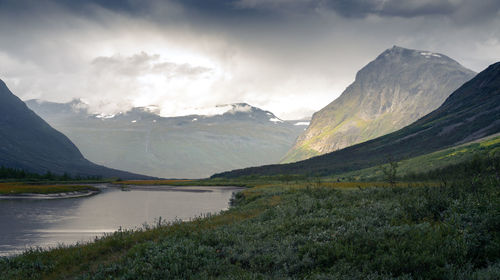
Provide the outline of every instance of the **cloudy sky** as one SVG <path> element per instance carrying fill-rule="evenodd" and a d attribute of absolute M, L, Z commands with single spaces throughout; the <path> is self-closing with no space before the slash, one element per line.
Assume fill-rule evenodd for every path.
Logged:
<path fill-rule="evenodd" d="M 200 113 L 217 104 L 244 102 L 269 110 L 284 119 L 297 119 L 308 116 L 331 102 L 353 81 L 356 72 L 380 53 L 393 45 L 444 53 L 474 71 L 480 71 L 490 64 L 500 60 L 500 1 L 496 0 L 164 0 L 98 0 L 86 1 L 64 0 L 0 0 L 0 79 L 4 80 L 15 94 L 24 100 L 38 98 L 51 101 L 66 102 L 79 97 L 89 104 L 95 112 L 111 113 L 125 110 L 133 106 L 160 105 L 162 115 L 168 116 Z"/>

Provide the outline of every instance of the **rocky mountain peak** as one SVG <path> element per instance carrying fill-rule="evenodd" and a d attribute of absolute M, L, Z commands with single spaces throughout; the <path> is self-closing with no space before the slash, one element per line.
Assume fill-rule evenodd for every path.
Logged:
<path fill-rule="evenodd" d="M 440 106 L 451 93 L 464 83 L 474 77 L 475 73 L 445 55 L 428 51 L 407 49 L 399 46 L 394 46 L 383 52 L 359 71 L 356 75 L 355 81 L 335 100 L 314 115 L 310 125 L 304 134 L 299 137 L 296 144 L 283 160 L 287 162 L 305 159 L 309 157 L 326 153 L 369 140 L 394 131 L 411 123 Z"/>

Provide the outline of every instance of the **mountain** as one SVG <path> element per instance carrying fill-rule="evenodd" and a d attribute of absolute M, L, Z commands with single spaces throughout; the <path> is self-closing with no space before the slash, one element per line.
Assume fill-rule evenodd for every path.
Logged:
<path fill-rule="evenodd" d="M 439 107 L 452 92 L 474 76 L 474 72 L 465 68 L 452 59 L 442 54 L 433 53 L 426 51 L 412 50 L 395 46 L 381 54 L 357 73 L 355 80 L 338 98 L 314 115 L 308 129 L 300 136 L 292 149 L 287 153 L 282 162 L 293 162 L 337 150 L 381 136 L 397 130 L 413 122 Z"/>
<path fill-rule="evenodd" d="M 23 169 L 27 171 L 39 173 L 44 173 L 48 171 L 58 174 L 68 173 L 72 175 L 91 176 L 118 177 L 126 179 L 138 178 L 147 178 L 146 176 L 138 175 L 108 168 L 94 164 L 84 158 L 78 149 L 66 136 L 54 129 L 27 107 L 25 103 L 15 96 L 8 88 L 4 82 L 0 80 L 0 166 Z"/>
<path fill-rule="evenodd" d="M 471 141 L 500 132 L 500 61 L 490 66 L 452 93 L 440 107 L 412 124 L 390 134 L 331 153 L 294 163 L 256 167 L 227 172 L 214 175 L 214 177 L 235 177 L 253 175 L 299 174 L 310 175 L 331 175 L 378 165 L 388 161 L 389 156 L 396 160 L 410 158 Z"/>
<path fill-rule="evenodd" d="M 306 127 L 304 122 L 283 121 L 270 112 L 243 103 L 222 105 L 212 108 L 213 115 L 193 115 L 177 117 L 160 117 L 158 108 L 153 106 L 134 108 L 128 111 L 111 115 L 90 113 L 87 105 L 78 100 L 67 103 L 55 103 L 37 100 L 28 100 L 27 105 L 53 126 L 67 135 L 78 147 L 87 158 L 100 164 L 132 172 L 170 178 L 196 178 L 207 177 L 216 172 L 232 169 L 265 164 L 277 163 L 292 146 L 297 137 Z"/>

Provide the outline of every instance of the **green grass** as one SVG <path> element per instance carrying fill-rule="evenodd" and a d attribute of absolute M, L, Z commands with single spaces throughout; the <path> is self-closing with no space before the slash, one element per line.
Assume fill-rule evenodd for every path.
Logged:
<path fill-rule="evenodd" d="M 17 182 L 10 182 L 8 183 L 0 183 L 0 195 L 16 195 L 29 193 L 32 194 L 51 194 L 58 193 L 77 192 L 98 191 L 96 187 L 81 185 L 40 185 L 28 184 Z"/>
<path fill-rule="evenodd" d="M 482 157 L 500 155 L 500 137 L 498 134 L 480 140 L 435 152 L 412 158 L 404 160 L 398 162 L 398 175 L 401 177 L 410 176 L 413 174 L 423 173 L 468 161 L 472 159 L 476 156 Z M 381 165 L 369 168 L 363 169 L 345 173 L 331 177 L 335 179 L 352 180 L 379 180 L 383 179 L 383 174 L 381 170 Z"/>
<path fill-rule="evenodd" d="M 400 184 L 391 188 L 387 184 L 366 182 L 336 183 L 315 181 L 296 183 L 291 182 L 261 185 L 246 189 L 232 199 L 233 207 L 218 215 L 198 218 L 191 222 L 176 222 L 158 225 L 137 231 L 117 232 L 90 244 L 57 248 L 49 251 L 31 250 L 18 257 L 0 259 L 0 279 L 252 279 L 493 279 L 500 279 L 500 182 L 496 171 L 480 164 L 481 168 L 462 175 L 444 185 Z"/>

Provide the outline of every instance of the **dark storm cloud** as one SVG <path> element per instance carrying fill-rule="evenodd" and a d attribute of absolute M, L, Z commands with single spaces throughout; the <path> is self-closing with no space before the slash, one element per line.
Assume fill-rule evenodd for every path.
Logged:
<path fill-rule="evenodd" d="M 428 15 L 451 15 L 457 8 L 455 5 L 446 0 L 434 0 L 430 1 L 422 0 L 389 0 L 385 1 L 381 0 L 335 0 L 333 1 L 326 1 L 326 6 L 330 7 L 342 15 L 348 17 L 364 17 L 371 14 L 383 16 L 414 17 Z"/>
<path fill-rule="evenodd" d="M 22 15 L 28 11 L 49 9 L 55 5 L 76 14 L 91 17 L 95 17 L 96 7 L 104 9 L 134 17 L 146 17 L 150 20 L 160 23 L 171 22 L 175 20 L 172 14 L 165 15 L 166 10 L 175 5 L 182 8 L 182 17 L 191 17 L 192 22 L 201 22 L 205 24 L 225 24 L 229 21 L 233 23 L 246 22 L 253 20 L 286 20 L 289 15 L 316 15 L 331 11 L 345 18 L 364 18 L 371 15 L 383 17 L 392 17 L 409 18 L 430 16 L 431 17 L 448 17 L 461 22 L 481 22 L 498 16 L 500 9 L 500 0 L 483 0 L 479 2 L 472 0 L 141 0 L 87 0 L 83 1 L 75 0 L 0 0 L 0 9 L 13 11 Z"/>
<path fill-rule="evenodd" d="M 28 10 L 33 9 L 42 10 L 45 8 L 50 8 L 54 4 L 70 9 L 74 11 L 78 11 L 82 12 L 87 11 L 87 8 L 93 6 L 98 6 L 112 10 L 132 12 L 136 11 L 139 6 L 135 4 L 135 1 L 121 0 L 0 0 L 0 9 L 23 10 Z"/>
<path fill-rule="evenodd" d="M 84 15 L 91 17 L 95 16 L 95 9 L 96 7 L 127 15 L 140 17 L 144 16 L 153 17 L 152 19 L 164 21 L 171 20 L 168 18 L 161 18 L 160 12 L 164 12 L 166 7 L 173 5 L 184 7 L 183 13 L 186 15 L 230 19 L 235 19 L 243 17 L 248 17 L 255 18 L 267 13 L 266 9 L 239 9 L 236 4 L 239 0 L 0 0 L 0 8 L 5 9 L 9 9 L 16 12 L 23 13 L 28 10 L 44 10 L 46 6 L 50 7 L 56 5 L 75 14 Z M 155 15 L 160 16 L 155 19 Z"/>
<path fill-rule="evenodd" d="M 479 2 L 470 0 L 240 0 L 236 1 L 232 1 L 232 5 L 237 8 L 244 9 L 251 9 L 272 10 L 278 13 L 291 12 L 298 14 L 309 13 L 317 13 L 323 11 L 333 11 L 342 16 L 348 18 L 363 18 L 373 14 L 382 17 L 396 17 L 409 18 L 425 16 L 445 16 L 455 18 L 461 17 L 472 20 L 473 16 L 482 15 L 474 20 L 481 21 L 487 18 L 495 17 L 500 9 L 500 1 L 496 0 L 484 0 Z"/>

